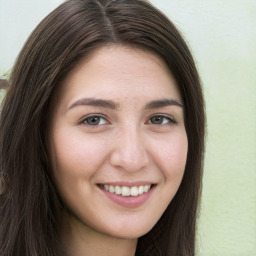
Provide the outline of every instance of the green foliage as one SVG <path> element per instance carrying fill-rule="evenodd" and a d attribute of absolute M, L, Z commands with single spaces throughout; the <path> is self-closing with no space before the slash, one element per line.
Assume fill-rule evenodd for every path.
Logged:
<path fill-rule="evenodd" d="M 7 71 L 2 74 L 0 74 L 0 79 L 4 79 L 8 80 L 10 76 L 11 70 L 9 70 Z"/>

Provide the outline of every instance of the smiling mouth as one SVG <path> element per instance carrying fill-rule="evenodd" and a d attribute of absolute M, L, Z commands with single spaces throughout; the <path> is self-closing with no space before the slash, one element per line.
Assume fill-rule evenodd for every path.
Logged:
<path fill-rule="evenodd" d="M 115 185 L 117 186 L 110 185 L 106 185 L 100 184 L 99 187 L 111 193 L 126 197 L 132 196 L 134 197 L 142 195 L 142 194 L 146 193 L 151 189 L 153 185 L 152 184 L 137 186 L 131 186 L 133 187 L 125 186 L 121 186 Z"/>

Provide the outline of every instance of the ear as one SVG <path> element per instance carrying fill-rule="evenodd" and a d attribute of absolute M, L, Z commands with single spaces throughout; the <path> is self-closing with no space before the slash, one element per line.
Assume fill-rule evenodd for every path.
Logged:
<path fill-rule="evenodd" d="M 4 79 L 0 79 L 0 90 L 5 89 L 7 89 L 9 85 L 8 80 Z"/>

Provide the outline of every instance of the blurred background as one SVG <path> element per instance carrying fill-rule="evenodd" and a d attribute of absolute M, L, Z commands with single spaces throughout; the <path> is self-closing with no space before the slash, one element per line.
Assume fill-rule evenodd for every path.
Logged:
<path fill-rule="evenodd" d="M 194 56 L 203 84 L 206 104 L 208 129 L 204 170 L 202 204 L 200 213 L 197 240 L 197 256 L 256 256 L 256 0 L 181 0 L 177 1 L 163 0 L 150 0 L 153 4 L 163 11 L 176 25 L 181 31 L 189 45 Z M 0 77 L 11 69 L 17 55 L 28 36 L 37 24 L 63 0 L 0 0 Z"/>

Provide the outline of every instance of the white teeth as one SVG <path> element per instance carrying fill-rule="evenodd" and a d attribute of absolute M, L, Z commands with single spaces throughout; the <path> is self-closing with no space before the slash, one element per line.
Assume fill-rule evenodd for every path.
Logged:
<path fill-rule="evenodd" d="M 150 185 L 146 185 L 145 187 L 144 185 L 144 192 L 148 192 L 150 188 Z"/>
<path fill-rule="evenodd" d="M 134 196 L 138 196 L 139 192 L 137 187 L 133 186 L 134 187 L 131 187 L 130 191 L 131 189 L 131 195 Z"/>
<path fill-rule="evenodd" d="M 151 187 L 151 185 L 146 185 L 144 186 L 142 185 L 138 187 L 136 186 L 129 187 L 127 186 L 119 186 L 105 185 L 101 185 L 102 188 L 109 192 L 114 193 L 118 195 L 121 195 L 125 197 L 132 196 L 136 196 L 141 195 L 149 191 Z"/>
<path fill-rule="evenodd" d="M 143 194 L 144 192 L 144 186 L 139 186 L 139 190 L 138 191 L 139 195 Z"/>
<path fill-rule="evenodd" d="M 109 190 L 106 189 L 108 191 L 112 193 L 116 192 L 115 191 L 115 190 L 114 186 L 110 185 L 109 188 Z M 105 188 L 105 186 L 103 187 Z"/>
<path fill-rule="evenodd" d="M 130 188 L 126 186 L 123 186 L 122 189 L 122 196 L 130 196 L 131 192 L 130 193 Z"/>
<path fill-rule="evenodd" d="M 115 193 L 119 195 L 122 194 L 122 190 L 120 186 L 115 186 Z"/>

